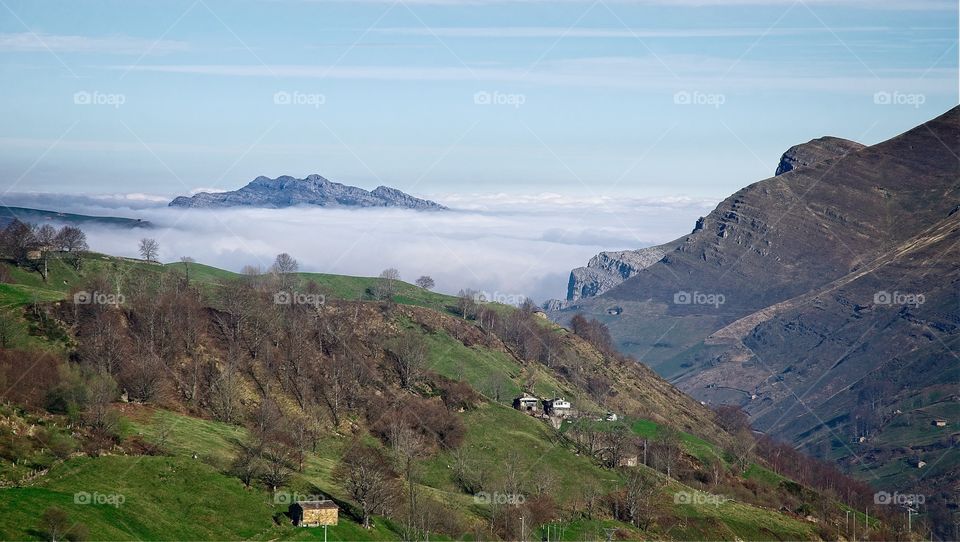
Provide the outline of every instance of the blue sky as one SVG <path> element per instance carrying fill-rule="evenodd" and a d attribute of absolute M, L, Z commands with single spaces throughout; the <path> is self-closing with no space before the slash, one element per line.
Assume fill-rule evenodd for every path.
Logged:
<path fill-rule="evenodd" d="M 957 103 L 957 3 L 937 0 L 674 0 L 536 1 L 426 0 L 295 1 L 291 0 L 37 1 L 0 0 L 0 118 L 0 192 L 181 194 L 200 188 L 235 189 L 257 176 L 321 174 L 332 179 L 369 188 L 385 183 L 417 194 L 534 193 L 603 196 L 720 198 L 773 173 L 778 157 L 788 146 L 827 134 L 874 144 L 944 112 Z"/>

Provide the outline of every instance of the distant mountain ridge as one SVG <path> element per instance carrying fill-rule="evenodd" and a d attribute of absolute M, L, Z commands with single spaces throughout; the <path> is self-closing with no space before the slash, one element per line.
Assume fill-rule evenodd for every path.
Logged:
<path fill-rule="evenodd" d="M 284 208 L 299 205 L 310 205 L 322 207 L 384 207 L 423 210 L 446 210 L 445 206 L 429 200 L 417 198 L 391 187 L 380 186 L 371 191 L 331 181 L 314 173 L 301 180 L 291 176 L 282 176 L 272 179 L 261 175 L 239 190 L 218 193 L 202 192 L 192 196 L 179 196 L 170 202 L 170 207 L 201 208 L 255 207 L 264 208 Z"/>
<path fill-rule="evenodd" d="M 78 226 L 107 226 L 125 228 L 150 228 L 154 226 L 148 221 L 140 219 L 119 217 L 101 216 L 92 216 L 21 207 L 0 206 L 0 228 L 15 220 L 37 224 L 42 224 L 48 222 Z"/>

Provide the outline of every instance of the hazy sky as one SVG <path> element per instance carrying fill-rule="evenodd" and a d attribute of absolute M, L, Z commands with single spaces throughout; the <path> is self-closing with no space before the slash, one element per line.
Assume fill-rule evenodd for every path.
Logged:
<path fill-rule="evenodd" d="M 194 0 L 0 1 L 0 192 L 136 193 L 174 195 L 202 188 L 233 189 L 260 175 L 317 174 L 370 189 L 383 183 L 420 195 L 551 192 L 565 195 L 719 198 L 773 173 L 780 153 L 793 144 L 829 133 L 873 144 L 943 112 L 957 102 L 957 2 L 953 0 L 572 0 L 558 1 L 408 0 L 314 1 Z"/>

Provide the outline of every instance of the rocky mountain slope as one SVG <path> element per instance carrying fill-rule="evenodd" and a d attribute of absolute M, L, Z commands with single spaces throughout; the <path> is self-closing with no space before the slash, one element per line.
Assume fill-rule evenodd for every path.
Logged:
<path fill-rule="evenodd" d="M 322 176 L 313 174 L 303 179 L 299 179 L 289 176 L 282 176 L 272 179 L 262 176 L 258 177 L 244 187 L 234 191 L 215 193 L 202 192 L 190 197 L 180 196 L 169 203 L 170 207 L 204 208 L 247 207 L 281 208 L 299 205 L 313 205 L 323 207 L 390 207 L 423 210 L 442 210 L 447 208 L 437 203 L 414 197 L 394 188 L 380 186 L 371 191 L 330 181 Z"/>
<path fill-rule="evenodd" d="M 836 137 L 826 136 L 790 148 L 783 154 L 774 175 L 779 175 L 798 168 L 809 166 L 828 159 L 839 158 L 853 151 L 863 149 L 864 145 L 856 142 Z"/>
<path fill-rule="evenodd" d="M 572 301 L 601 294 L 636 274 L 641 270 L 660 260 L 665 254 L 665 247 L 655 246 L 641 249 L 610 252 L 603 252 L 592 258 L 585 267 L 577 268 L 571 271 L 566 300 Z"/>
<path fill-rule="evenodd" d="M 881 144 L 865 147 L 832 137 L 791 148 L 780 162 L 778 175 L 746 187 L 722 202 L 664 257 L 612 289 L 553 316 L 562 321 L 579 311 L 606 321 L 619 344 L 698 399 L 712 403 L 733 403 L 747 408 L 757 429 L 786 438 L 820 456 L 833 458 L 875 485 L 904 492 L 921 487 L 931 496 L 956 484 L 959 461 L 956 429 L 936 430 L 930 420 L 943 417 L 953 429 L 958 423 L 960 328 L 960 190 L 960 107 Z"/>

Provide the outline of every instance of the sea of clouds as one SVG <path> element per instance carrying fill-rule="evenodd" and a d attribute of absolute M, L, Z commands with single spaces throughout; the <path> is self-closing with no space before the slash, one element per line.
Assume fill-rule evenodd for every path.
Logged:
<path fill-rule="evenodd" d="M 2 204 L 102 216 L 121 216 L 151 221 L 152 230 L 85 227 L 92 250 L 120 256 L 137 257 L 138 239 L 149 236 L 159 241 L 161 261 L 170 262 L 187 255 L 202 263 L 237 271 L 247 264 L 268 268 L 277 254 L 286 251 L 298 260 L 302 271 L 376 277 L 384 268 L 397 267 L 403 279 L 411 282 L 421 275 L 433 276 L 438 291 L 449 293 L 468 288 L 502 296 L 528 296 L 538 302 L 551 298 L 564 298 L 570 269 L 583 265 L 599 251 L 632 249 L 658 244 L 690 232 L 697 217 L 707 214 L 718 200 L 679 197 L 655 198 L 578 197 L 554 194 L 521 195 L 511 194 L 440 194 L 424 196 L 449 206 L 451 211 L 429 212 L 394 209 L 340 209 L 308 207 L 281 209 L 179 209 L 166 207 L 169 197 L 144 194 L 83 195 L 6 194 Z"/>

